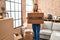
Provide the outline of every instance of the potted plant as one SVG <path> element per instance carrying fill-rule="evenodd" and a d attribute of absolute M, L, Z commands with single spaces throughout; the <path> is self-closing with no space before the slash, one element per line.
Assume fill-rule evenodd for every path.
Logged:
<path fill-rule="evenodd" d="M 1 7 L 2 13 L 6 12 L 5 11 L 5 7 Z"/>
<path fill-rule="evenodd" d="M 0 13 L 0 19 L 3 19 L 2 13 Z"/>
<path fill-rule="evenodd" d="M 0 13 L 0 19 L 3 19 L 3 15 L 5 12 L 5 7 L 1 7 L 2 13 Z"/>

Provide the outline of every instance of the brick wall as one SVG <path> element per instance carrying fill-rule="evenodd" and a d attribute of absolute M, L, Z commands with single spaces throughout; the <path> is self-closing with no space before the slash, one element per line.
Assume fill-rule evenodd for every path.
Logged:
<path fill-rule="evenodd" d="M 44 12 L 45 16 L 50 13 L 50 14 L 58 16 L 60 16 L 60 0 L 38 0 L 39 7 L 39 11 L 40 9 Z"/>

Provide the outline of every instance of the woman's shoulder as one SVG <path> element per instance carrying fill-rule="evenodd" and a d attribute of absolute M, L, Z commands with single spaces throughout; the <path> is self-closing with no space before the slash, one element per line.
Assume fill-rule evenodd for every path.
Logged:
<path fill-rule="evenodd" d="M 43 13 L 42 10 L 38 10 L 39 13 Z"/>

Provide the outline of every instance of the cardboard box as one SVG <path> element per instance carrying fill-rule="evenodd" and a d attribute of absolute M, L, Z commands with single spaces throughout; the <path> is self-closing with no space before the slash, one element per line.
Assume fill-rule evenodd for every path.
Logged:
<path fill-rule="evenodd" d="M 44 22 L 44 13 L 28 13 L 28 24 L 43 24 Z"/>
<path fill-rule="evenodd" d="M 26 32 L 24 38 L 24 40 L 33 40 L 33 34 L 30 33 L 32 32 Z"/>

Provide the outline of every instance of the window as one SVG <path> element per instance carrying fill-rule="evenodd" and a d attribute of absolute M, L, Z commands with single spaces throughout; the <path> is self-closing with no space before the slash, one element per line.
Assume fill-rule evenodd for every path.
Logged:
<path fill-rule="evenodd" d="M 26 16 L 27 18 L 27 13 L 31 12 L 33 9 L 33 0 L 26 0 Z"/>
<path fill-rule="evenodd" d="M 22 5 L 21 0 L 6 0 L 6 13 L 7 11 L 6 17 L 10 17 L 8 18 L 12 17 L 14 20 L 13 24 L 14 22 L 14 28 L 22 26 L 22 18 L 21 7 L 21 3 Z"/>

